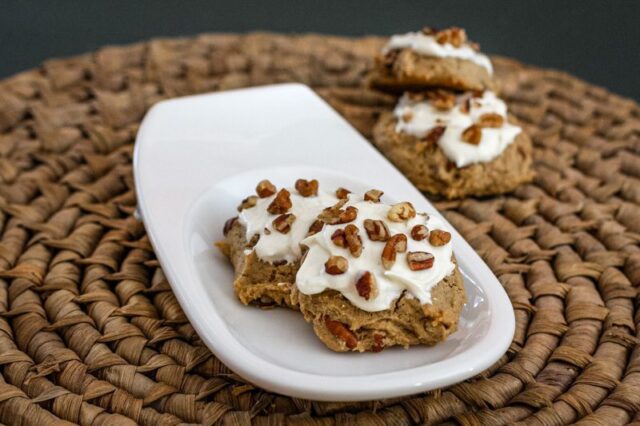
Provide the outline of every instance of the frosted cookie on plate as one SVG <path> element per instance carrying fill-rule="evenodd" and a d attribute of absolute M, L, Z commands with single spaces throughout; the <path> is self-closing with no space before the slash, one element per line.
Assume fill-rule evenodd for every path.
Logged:
<path fill-rule="evenodd" d="M 416 212 L 409 201 L 387 206 L 379 201 L 380 191 L 369 191 L 364 198 L 351 194 L 335 206 L 325 209 L 319 217 L 326 224 L 320 231 L 303 239 L 300 244 L 307 249 L 297 274 L 293 295 L 305 319 L 312 324 L 315 334 L 330 350 L 339 351 L 378 352 L 390 346 L 433 345 L 444 340 L 456 330 L 461 310 L 466 300 L 463 282 L 452 252 L 451 236 L 444 221 L 437 217 Z"/>
<path fill-rule="evenodd" d="M 417 93 L 406 92 L 400 99 L 393 112 L 383 113 L 374 128 L 373 142 L 384 155 L 422 191 L 449 199 L 500 194 L 511 191 L 533 178 L 531 140 L 508 114 L 506 104 L 492 90 L 457 93 L 439 89 Z"/>
<path fill-rule="evenodd" d="M 318 181 L 299 179 L 293 188 L 277 188 L 268 180 L 261 181 L 256 188 L 256 195 L 252 195 L 243 200 L 239 207 L 239 216 L 228 220 L 224 227 L 225 239 L 216 245 L 228 257 L 235 270 L 234 290 L 241 303 L 257 305 L 264 307 L 285 306 L 296 309 L 296 305 L 292 300 L 291 295 L 302 252 L 299 242 L 323 224 L 316 218 L 323 208 L 334 204 L 339 200 L 333 194 L 318 193 Z"/>
<path fill-rule="evenodd" d="M 441 87 L 460 90 L 474 90 L 495 89 L 493 79 L 493 69 L 490 59 L 479 51 L 478 44 L 468 41 L 464 29 L 454 27 L 439 31 L 427 27 L 421 31 L 392 36 L 375 60 L 375 67 L 368 80 L 372 87 L 382 90 L 394 92 L 423 89 L 430 87 Z"/>

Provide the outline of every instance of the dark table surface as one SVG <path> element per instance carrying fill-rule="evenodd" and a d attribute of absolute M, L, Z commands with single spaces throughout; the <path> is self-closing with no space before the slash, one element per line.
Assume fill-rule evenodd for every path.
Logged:
<path fill-rule="evenodd" d="M 619 93 L 640 100 L 640 80 L 637 76 L 640 68 L 640 1 L 500 1 L 494 0 L 472 1 L 391 1 L 332 0 L 318 1 L 297 0 L 245 1 L 93 0 L 89 1 L 69 0 L 65 1 L 5 0 L 0 3 L 0 78 L 36 66 L 47 58 L 67 56 L 92 50 L 105 45 L 129 43 L 154 37 L 188 35 L 204 32 L 242 32 L 254 30 L 266 30 L 282 32 L 314 32 L 349 35 L 390 34 L 418 29 L 425 25 L 440 27 L 456 25 L 466 28 L 472 39 L 481 43 L 484 51 L 513 57 L 527 63 L 561 69 Z"/>

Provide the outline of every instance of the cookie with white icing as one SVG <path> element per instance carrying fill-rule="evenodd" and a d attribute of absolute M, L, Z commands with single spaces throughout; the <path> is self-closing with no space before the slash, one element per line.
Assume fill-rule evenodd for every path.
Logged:
<path fill-rule="evenodd" d="M 443 90 L 433 90 L 417 93 L 406 92 L 399 101 L 394 111 L 382 114 L 373 131 L 373 142 L 386 157 L 422 191 L 452 199 L 474 196 L 495 195 L 511 191 L 534 178 L 531 141 L 527 135 L 508 114 L 506 104 L 491 91 L 455 93 Z"/>
<path fill-rule="evenodd" d="M 419 90 L 431 87 L 440 87 L 459 90 L 476 90 L 495 89 L 493 78 L 493 69 L 490 59 L 480 52 L 477 44 L 469 41 L 464 30 L 456 27 L 452 27 L 441 31 L 426 28 L 421 31 L 392 36 L 375 60 L 375 66 L 369 78 L 369 83 L 373 88 L 393 92 L 401 92 L 407 90 Z"/>

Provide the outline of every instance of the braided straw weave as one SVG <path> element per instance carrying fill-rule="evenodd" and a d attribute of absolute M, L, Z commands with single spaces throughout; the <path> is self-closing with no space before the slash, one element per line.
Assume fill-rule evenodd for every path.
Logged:
<path fill-rule="evenodd" d="M 392 107 L 394 100 L 359 87 L 382 40 L 378 38 L 351 39 L 311 35 L 298 37 L 269 34 L 211 35 L 106 48 L 92 54 L 47 62 L 39 69 L 25 72 L 0 82 L 0 421 L 7 424 L 160 425 L 177 423 L 291 425 L 403 424 L 457 422 L 464 424 L 623 424 L 640 420 L 640 351 L 638 343 L 640 264 L 640 110 L 636 104 L 559 72 L 530 68 L 506 59 L 495 59 L 505 98 L 534 139 L 537 179 L 506 197 L 438 203 L 438 207 L 481 255 L 503 283 L 513 303 L 517 322 L 515 338 L 507 354 L 493 367 L 472 380 L 442 390 L 400 399 L 359 403 L 324 403 L 279 396 L 254 387 L 223 366 L 201 343 L 178 304 L 158 264 L 141 223 L 133 217 L 136 200 L 132 180 L 132 148 L 138 125 L 148 107 L 161 99 L 195 93 L 296 80 L 312 86 L 367 137 L 379 112 Z"/>

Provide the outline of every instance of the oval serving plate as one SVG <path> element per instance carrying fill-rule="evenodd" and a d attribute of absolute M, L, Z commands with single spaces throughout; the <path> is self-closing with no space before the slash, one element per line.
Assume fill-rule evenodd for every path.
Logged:
<path fill-rule="evenodd" d="M 418 211 L 439 214 L 420 192 L 343 119 L 307 87 L 299 84 L 284 84 L 169 100 L 155 105 L 145 117 L 137 137 L 134 159 L 134 171 L 139 208 L 155 252 L 182 308 L 203 341 L 222 362 L 244 378 L 265 389 L 296 397 L 320 400 L 349 401 L 397 397 L 450 385 L 473 376 L 492 365 L 509 347 L 515 328 L 513 311 L 505 291 L 487 266 L 457 232 L 453 232 L 454 251 L 465 280 L 468 302 L 462 313 L 458 331 L 445 342 L 433 347 L 392 348 L 376 354 L 334 353 L 324 347 L 298 313 L 285 309 L 263 310 L 242 305 L 233 294 L 233 272 L 229 263 L 213 246 L 213 242 L 221 239 L 224 221 L 234 215 L 240 200 L 254 191 L 257 181 L 268 178 L 278 186 L 291 186 L 297 178 L 317 178 L 323 188 L 346 187 L 358 193 L 375 187 L 385 191 L 385 201 L 411 200 Z"/>

